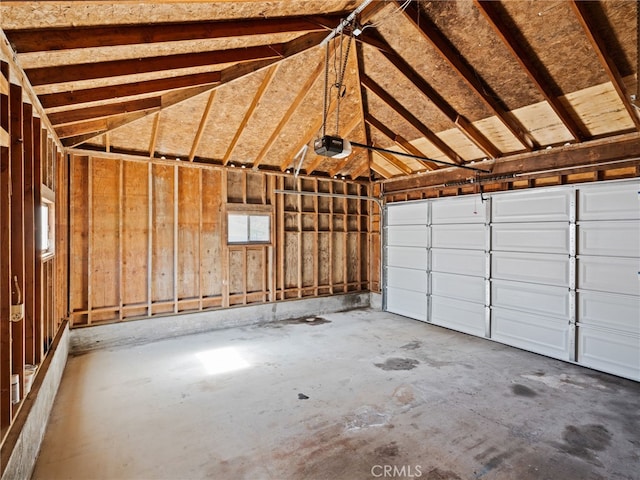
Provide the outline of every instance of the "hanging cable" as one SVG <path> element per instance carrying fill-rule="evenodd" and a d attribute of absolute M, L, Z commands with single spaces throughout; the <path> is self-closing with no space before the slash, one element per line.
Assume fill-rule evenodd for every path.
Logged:
<path fill-rule="evenodd" d="M 336 129 L 335 133 L 337 137 L 339 134 L 339 132 L 340 101 L 342 97 L 343 85 L 344 78 L 347 66 L 348 58 L 352 41 L 351 35 L 348 35 L 347 45 L 346 50 L 342 64 L 338 73 L 338 78 L 336 84 L 337 91 L 336 118 Z M 342 60 L 342 46 L 344 34 L 341 34 L 341 50 L 340 54 Z"/>
<path fill-rule="evenodd" d="M 329 66 L 329 55 L 330 53 L 329 42 L 326 43 L 325 60 L 325 70 L 324 87 L 323 110 L 322 137 L 326 135 L 326 126 L 328 111 L 328 88 Z"/>

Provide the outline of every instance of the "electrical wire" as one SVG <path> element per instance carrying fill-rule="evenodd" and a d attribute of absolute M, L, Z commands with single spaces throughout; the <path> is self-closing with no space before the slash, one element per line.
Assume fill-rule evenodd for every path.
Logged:
<path fill-rule="evenodd" d="M 378 21 L 374 23 L 363 26 L 361 30 L 362 32 L 368 28 L 376 28 L 381 25 L 394 16 L 398 13 L 405 11 L 409 4 L 410 4 L 411 0 L 405 0 L 403 4 L 399 6 L 392 12 Z"/>

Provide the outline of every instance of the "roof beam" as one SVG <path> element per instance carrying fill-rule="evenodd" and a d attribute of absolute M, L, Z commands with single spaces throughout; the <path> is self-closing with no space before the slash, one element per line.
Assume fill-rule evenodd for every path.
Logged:
<path fill-rule="evenodd" d="M 378 130 L 386 136 L 406 152 L 412 155 L 418 155 L 416 156 L 426 157 L 425 155 L 401 136 L 392 131 L 392 130 L 370 114 L 366 116 L 365 121 L 370 125 Z M 416 159 L 426 166 L 429 170 L 437 169 L 438 165 L 432 162 Z M 405 173 L 411 173 L 414 171 L 405 165 L 410 170 Z M 378 153 L 384 153 L 383 151 Z"/>
<path fill-rule="evenodd" d="M 388 179 L 392 178 L 394 175 L 390 172 L 380 165 L 376 164 L 372 160 L 370 168 L 376 173 L 377 173 L 383 177 L 383 178 Z"/>
<path fill-rule="evenodd" d="M 596 54 L 612 83 L 625 108 L 633 121 L 637 130 L 640 129 L 640 120 L 639 113 L 633 106 L 621 75 L 615 63 L 606 50 L 605 43 L 601 37 L 596 26 L 588 12 L 588 2 L 574 0 L 570 3 L 584 31 Z M 640 76 L 640 71 L 635 73 Z"/>
<path fill-rule="evenodd" d="M 75 123 L 101 117 L 107 117 L 119 115 L 136 111 L 153 109 L 161 106 L 161 96 L 136 100 L 97 106 L 64 111 L 48 114 L 48 118 L 54 127 L 57 125 Z"/>
<path fill-rule="evenodd" d="M 574 138 L 575 140 L 580 141 L 586 138 L 582 128 L 570 114 L 556 95 L 552 92 L 552 88 L 559 92 L 558 86 L 545 68 L 540 69 L 535 66 L 542 64 L 533 52 L 527 52 L 524 47 L 523 38 L 518 38 L 509 31 L 500 18 L 500 9 L 502 8 L 498 2 L 482 0 L 474 0 L 475 5 L 484 16 L 492 28 L 518 62 L 523 70 L 534 84 Z"/>
<path fill-rule="evenodd" d="M 342 14 L 271 18 L 251 18 L 216 21 L 204 21 L 101 26 L 61 27 L 15 30 L 6 30 L 15 49 L 18 53 L 128 45 L 222 38 L 282 33 L 320 31 L 324 32 L 336 26 L 347 13 Z"/>
<path fill-rule="evenodd" d="M 418 131 L 437 148 L 455 163 L 462 163 L 465 161 L 458 154 L 418 119 L 387 92 L 370 78 L 365 74 L 361 74 L 361 82 L 366 88 L 377 96 Z"/>
<path fill-rule="evenodd" d="M 343 138 L 350 136 L 353 131 L 359 125 L 363 123 L 360 115 L 356 114 L 347 125 L 343 133 Z M 343 159 L 330 171 L 329 170 L 329 175 L 332 177 L 338 174 L 353 158 L 349 155 Z"/>
<path fill-rule="evenodd" d="M 154 116 L 153 125 L 150 139 L 149 148 L 149 154 L 150 158 L 154 158 L 155 154 L 155 150 L 159 128 L 161 112 L 156 112 Z"/>
<path fill-rule="evenodd" d="M 41 103 L 45 109 L 98 101 L 113 100 L 123 97 L 141 95 L 196 86 L 219 83 L 221 79 L 221 71 L 203 73 L 166 78 L 143 81 L 126 84 L 111 85 L 103 87 L 91 88 L 38 95 Z"/>
<path fill-rule="evenodd" d="M 227 164 L 237 144 L 239 139 L 262 97 L 271 83 L 278 68 L 279 64 L 275 64 L 269 68 L 254 97 L 241 122 L 225 154 L 223 158 L 223 165 Z"/>
<path fill-rule="evenodd" d="M 284 44 L 273 44 L 206 52 L 179 54 L 138 59 L 117 60 L 101 62 L 35 68 L 26 70 L 27 76 L 33 86 L 70 82 L 127 75 L 148 73 L 178 69 L 263 59 L 283 58 L 284 54 Z"/>
<path fill-rule="evenodd" d="M 426 16 L 420 14 L 419 10 L 412 1 L 403 12 L 405 16 L 431 44 L 485 104 L 501 121 L 504 125 L 524 147 L 527 151 L 531 151 L 538 146 L 534 139 L 526 133 L 520 122 L 507 111 L 500 103 L 496 94 L 479 76 L 448 39 L 443 35 L 435 24 Z"/>
<path fill-rule="evenodd" d="M 189 157 L 189 161 L 193 161 L 195 157 L 196 152 L 202 137 L 213 103 L 217 90 L 212 90 L 209 95 L 206 106 L 200 121 L 190 152 Z"/>
<path fill-rule="evenodd" d="M 409 167 L 394 156 L 388 152 L 376 151 L 375 153 L 377 154 L 387 162 L 402 172 L 406 174 L 411 174 L 415 172 L 409 168 Z"/>
<path fill-rule="evenodd" d="M 396 67 L 398 71 L 414 84 L 415 87 L 433 103 L 436 108 L 451 121 L 453 125 L 457 128 L 473 143 L 489 157 L 494 158 L 501 156 L 501 151 L 490 141 L 467 119 L 459 113 L 427 82 L 379 35 L 375 32 L 369 29 L 362 35 L 363 41 L 375 48 Z"/>

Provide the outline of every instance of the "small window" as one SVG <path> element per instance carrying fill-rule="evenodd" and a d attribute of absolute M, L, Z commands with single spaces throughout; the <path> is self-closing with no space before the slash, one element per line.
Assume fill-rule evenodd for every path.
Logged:
<path fill-rule="evenodd" d="M 271 238 L 270 231 L 270 215 L 264 214 L 252 214 L 228 213 L 228 244 L 258 243 L 270 243 Z"/>
<path fill-rule="evenodd" d="M 54 224 L 55 214 L 55 205 L 44 199 L 40 206 L 40 235 L 38 241 L 38 247 L 42 257 L 47 257 L 54 254 L 55 246 Z"/>

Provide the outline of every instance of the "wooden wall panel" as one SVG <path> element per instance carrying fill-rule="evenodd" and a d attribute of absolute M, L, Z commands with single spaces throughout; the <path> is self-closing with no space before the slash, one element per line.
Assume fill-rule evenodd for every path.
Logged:
<path fill-rule="evenodd" d="M 325 179 L 301 178 L 237 168 L 221 168 L 155 159 L 150 160 L 112 154 L 96 154 L 78 151 L 73 155 L 71 172 L 72 216 L 71 221 L 73 261 L 71 282 L 72 326 L 107 322 L 172 313 L 363 290 L 369 289 L 368 250 L 371 246 L 366 200 L 275 194 L 275 188 L 313 192 L 368 196 L 368 186 Z M 226 245 L 226 216 L 228 212 L 261 213 L 271 215 L 272 240 L 269 244 Z"/>
<path fill-rule="evenodd" d="M 220 185 L 222 181 L 220 170 L 202 169 L 202 206 L 201 245 L 201 293 L 204 298 L 212 302 L 211 306 L 216 306 L 215 300 L 222 295 L 222 272 L 220 266 L 220 260 L 222 256 L 222 215 L 221 210 L 222 202 Z M 207 301 L 203 304 L 207 307 Z"/>
<path fill-rule="evenodd" d="M 144 313 L 144 308 L 148 300 L 147 296 L 148 290 L 147 275 L 148 263 L 148 241 L 149 195 L 148 164 L 124 161 L 123 166 L 122 231 L 122 303 L 133 316 Z M 142 307 L 137 309 L 131 307 Z"/>
<path fill-rule="evenodd" d="M 200 293 L 200 228 L 201 206 L 200 177 L 200 169 L 179 168 L 178 173 L 178 246 L 178 271 L 177 275 L 178 287 L 178 299 L 198 298 Z"/>
<path fill-rule="evenodd" d="M 152 194 L 152 268 L 151 274 L 152 288 L 152 303 L 174 302 L 174 212 L 175 208 L 174 187 L 174 181 L 175 167 L 157 164 L 152 167 L 152 183 L 153 187 Z M 154 308 L 153 313 L 170 312 L 173 308 L 165 307 Z"/>
<path fill-rule="evenodd" d="M 89 247 L 93 253 L 91 264 L 91 281 L 90 286 L 92 307 L 96 309 L 103 307 L 113 307 L 119 305 L 120 300 L 119 293 L 120 278 L 119 271 L 119 204 L 120 200 L 119 189 L 121 162 L 114 162 L 108 159 L 92 158 L 92 177 L 91 182 L 93 189 L 90 205 L 90 236 L 91 242 Z"/>

